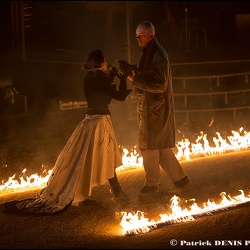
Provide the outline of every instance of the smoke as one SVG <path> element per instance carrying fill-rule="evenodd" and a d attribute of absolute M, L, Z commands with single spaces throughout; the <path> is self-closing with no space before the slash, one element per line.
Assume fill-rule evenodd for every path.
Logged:
<path fill-rule="evenodd" d="M 7 77 L 3 78 L 0 78 L 0 88 L 3 88 L 7 86 L 12 86 L 13 81 L 11 77 Z"/>

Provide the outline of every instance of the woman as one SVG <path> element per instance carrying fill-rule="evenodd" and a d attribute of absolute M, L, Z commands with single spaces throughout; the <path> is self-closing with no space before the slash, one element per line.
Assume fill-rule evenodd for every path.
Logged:
<path fill-rule="evenodd" d="M 101 50 L 95 49 L 89 53 L 83 67 L 88 72 L 84 80 L 84 93 L 88 104 L 88 108 L 84 119 L 77 126 L 58 157 L 46 186 L 33 198 L 21 201 L 14 204 L 14 210 L 19 212 L 40 213 L 48 214 L 62 212 L 71 205 L 77 205 L 81 202 L 88 202 L 92 193 L 92 189 L 96 186 L 105 184 L 105 181 L 108 180 L 112 188 L 114 195 L 116 198 L 124 194 L 115 174 L 115 168 L 122 165 L 122 160 L 114 132 L 111 120 L 111 114 L 108 106 L 112 99 L 124 101 L 131 91 L 127 89 L 126 76 L 114 69 L 108 73 L 106 60 Z M 116 86 L 113 82 L 114 75 L 120 79 L 119 90 L 116 90 Z"/>

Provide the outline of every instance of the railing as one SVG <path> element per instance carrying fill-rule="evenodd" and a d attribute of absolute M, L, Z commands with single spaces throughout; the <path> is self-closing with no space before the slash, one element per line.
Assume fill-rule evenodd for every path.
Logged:
<path fill-rule="evenodd" d="M 178 82 L 181 82 L 181 88 L 177 91 L 174 92 L 174 96 L 176 101 L 176 113 L 185 113 L 187 123 L 189 120 L 189 114 L 192 113 L 210 112 L 231 111 L 233 112 L 233 119 L 236 120 L 236 111 L 250 109 L 250 105 L 249 98 L 247 98 L 247 94 L 250 93 L 250 88 L 248 85 L 250 72 L 248 71 L 246 72 L 220 75 L 200 76 L 177 77 L 173 77 L 173 85 L 178 89 L 178 86 L 175 86 Z M 202 98 L 204 103 L 204 98 L 207 97 L 207 104 L 203 108 L 200 101 L 194 105 L 190 104 L 190 100 L 191 96 L 193 100 L 196 96 Z M 191 85 L 198 81 L 204 80 L 208 80 L 206 87 L 199 82 L 198 88 L 203 89 L 196 92 L 192 91 L 195 87 L 193 86 L 189 86 L 188 83 Z M 213 100 L 218 96 L 223 96 L 223 104 L 218 105 L 213 107 Z M 235 95 L 236 95 L 237 99 L 235 102 L 238 104 L 229 103 L 229 97 Z M 228 77 L 231 81 L 233 80 L 233 86 L 237 89 L 230 90 L 231 86 Z M 226 79 L 227 78 L 224 88 L 223 88 L 222 83 L 222 79 Z M 243 77 L 243 81 L 238 79 L 234 80 L 233 77 Z M 181 97 L 183 98 L 183 102 L 177 99 Z M 205 93 L 204 90 L 207 87 L 207 91 Z M 215 84 L 213 83 L 213 79 L 215 80 Z M 218 90 L 222 89 L 221 91 Z"/>
<path fill-rule="evenodd" d="M 245 80 L 245 83 L 248 84 L 248 78 L 250 74 L 250 72 L 249 71 L 241 73 L 228 74 L 218 75 L 200 76 L 193 76 L 177 77 L 173 77 L 173 80 L 181 80 L 182 82 L 182 87 L 184 91 L 186 89 L 187 81 L 188 80 L 196 80 L 203 79 L 201 80 L 208 79 L 211 83 L 212 81 L 212 79 L 216 79 L 216 83 L 217 87 L 220 87 L 220 81 L 222 78 L 226 78 L 238 76 L 244 76 Z"/>
<path fill-rule="evenodd" d="M 60 100 L 59 102 L 60 106 L 60 110 L 68 110 L 72 109 L 87 108 L 87 102 L 85 101 L 64 101 Z"/>
<path fill-rule="evenodd" d="M 246 72 L 230 74 L 219 75 L 199 76 L 193 76 L 173 77 L 174 94 L 176 106 L 176 113 L 185 113 L 185 118 L 188 123 L 189 119 L 189 114 L 192 113 L 231 111 L 233 112 L 233 119 L 236 120 L 236 111 L 241 110 L 245 110 L 250 109 L 250 98 L 246 95 L 250 94 L 249 79 L 250 72 L 246 70 Z M 60 101 L 60 109 L 63 110 L 86 108 L 88 103 L 85 101 Z M 202 98 L 203 104 L 201 106 L 201 101 L 197 103 L 192 102 L 195 97 L 198 98 Z M 221 102 L 218 106 L 218 101 L 217 97 L 223 97 Z M 234 96 L 234 103 L 230 103 L 230 97 Z M 181 83 L 181 87 L 178 91 L 178 82 Z M 199 81 L 196 86 L 192 86 L 195 82 Z M 206 83 L 200 82 L 205 80 L 209 80 Z M 240 77 L 240 79 L 234 79 L 234 77 Z M 228 81 L 223 82 L 222 79 L 226 79 Z M 213 101 L 217 101 L 214 106 Z M 223 88 L 223 83 L 226 85 Z M 207 100 L 204 98 L 207 97 Z"/>

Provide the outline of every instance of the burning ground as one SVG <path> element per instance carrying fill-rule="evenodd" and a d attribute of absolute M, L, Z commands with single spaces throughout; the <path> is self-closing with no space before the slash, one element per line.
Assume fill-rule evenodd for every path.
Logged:
<path fill-rule="evenodd" d="M 162 249 L 171 248 L 180 249 L 196 245 L 195 248 L 212 248 L 209 243 L 218 248 L 247 248 L 244 241 L 250 241 L 249 232 L 250 207 L 248 202 L 196 217 L 192 220 L 178 222 L 173 224 L 163 223 L 157 228 L 145 233 L 134 235 L 122 235 L 123 228 L 120 224 L 123 212 L 133 212 L 140 211 L 144 213 L 144 217 L 156 221 L 160 219 L 159 214 L 171 214 L 171 198 L 176 194 L 180 199 L 178 204 L 182 207 L 188 207 L 195 202 L 200 208 L 208 201 L 216 203 L 220 203 L 223 198 L 219 195 L 224 192 L 231 197 L 239 196 L 243 189 L 245 196 L 249 195 L 249 182 L 250 176 L 249 163 L 250 157 L 249 150 L 244 150 L 233 152 L 216 154 L 212 156 L 208 155 L 188 160 L 181 160 L 181 164 L 191 179 L 193 184 L 180 192 L 174 191 L 168 177 L 162 171 L 160 193 L 153 197 L 145 198 L 138 197 L 137 193 L 144 183 L 144 173 L 142 168 L 117 171 L 118 177 L 130 199 L 128 204 L 117 203 L 112 200 L 109 184 L 94 189 L 92 198 L 96 200 L 96 204 L 88 205 L 82 204 L 78 207 L 71 207 L 62 214 L 50 216 L 21 216 L 1 213 L 0 240 L 0 248 L 5 249 L 31 248 L 98 249 L 102 248 L 113 249 L 136 249 L 155 248 Z M 72 114 L 66 118 L 60 116 L 29 121 L 25 118 L 19 118 L 18 127 L 14 118 L 1 123 L 6 135 L 1 134 L 1 176 L 4 181 L 14 173 L 21 175 L 23 168 L 28 170 L 24 173 L 28 176 L 33 173 L 41 173 L 45 169 L 50 169 L 56 157 L 81 116 Z M 30 197 L 40 189 L 32 189 L 17 193 L 11 192 L 0 195 L 1 204 L 8 201 L 17 200 Z M 176 246 L 169 245 L 172 238 L 178 242 Z"/>

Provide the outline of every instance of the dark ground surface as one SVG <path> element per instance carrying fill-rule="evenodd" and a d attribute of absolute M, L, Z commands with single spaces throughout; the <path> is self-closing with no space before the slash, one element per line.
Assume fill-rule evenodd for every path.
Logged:
<path fill-rule="evenodd" d="M 64 213 L 53 216 L 20 216 L 0 213 L 0 249 L 130 249 L 150 249 L 215 248 L 225 249 L 248 248 L 246 241 L 250 241 L 249 230 L 250 222 L 250 211 L 249 202 L 231 209 L 202 217 L 190 222 L 164 226 L 145 234 L 134 236 L 121 236 L 121 211 L 144 211 L 148 217 L 153 218 L 169 210 L 169 201 L 173 194 L 172 186 L 167 176 L 162 172 L 160 196 L 148 199 L 140 199 L 137 195 L 138 190 L 142 187 L 144 175 L 142 169 L 118 172 L 118 178 L 132 201 L 125 206 L 113 201 L 108 183 L 94 190 L 93 197 L 98 202 L 94 205 L 88 206 L 82 204 L 78 207 L 71 207 Z M 11 175 L 22 176 L 22 171 L 26 168 L 26 176 L 36 173 L 42 175 L 44 170 L 48 170 L 52 168 L 57 156 L 78 123 L 84 117 L 84 110 L 58 111 L 58 106 L 52 106 L 45 115 L 38 115 L 31 113 L 23 115 L 0 115 L 0 176 L 4 184 Z M 191 186 L 180 193 L 175 193 L 185 200 L 195 199 L 200 206 L 209 199 L 218 201 L 222 191 L 233 196 L 238 195 L 241 189 L 248 195 L 250 178 L 249 165 L 250 156 L 249 150 L 203 158 L 180 162 L 192 181 Z M 177 142 L 184 137 L 194 140 L 201 130 L 207 132 L 209 137 L 214 136 L 217 131 L 224 135 L 228 135 L 232 129 L 238 130 L 242 126 L 249 131 L 249 111 L 238 113 L 237 120 L 233 121 L 231 113 L 198 115 L 188 123 L 184 121 L 183 117 L 177 117 Z M 119 144 L 126 147 L 133 147 L 137 140 L 137 127 L 134 110 L 131 114 L 122 106 L 115 104 L 111 106 L 113 123 Z M 225 64 L 221 67 L 214 66 L 185 66 L 181 69 L 176 66 L 175 74 L 205 75 L 209 72 L 216 73 L 241 72 L 249 69 L 248 63 Z M 238 59 L 244 60 L 250 58 L 247 51 L 239 53 L 238 48 L 229 53 L 226 47 L 224 51 L 213 51 L 213 55 L 207 51 L 204 55 L 204 61 Z M 16 193 L 0 194 L 0 203 L 13 200 L 27 198 L 34 194 L 37 190 Z M 201 246 L 199 241 L 211 242 L 212 246 Z M 175 246 L 170 245 L 170 239 L 176 239 L 179 243 Z M 181 240 L 190 242 L 188 246 L 181 246 Z M 209 127 L 212 118 L 216 118 L 213 126 Z M 216 240 L 223 242 L 218 245 L 214 245 Z M 190 59 L 195 59 L 195 55 Z M 134 103 L 130 103 L 133 108 Z"/>
<path fill-rule="evenodd" d="M 181 197 L 181 201 L 195 199 L 199 207 L 209 200 L 217 202 L 221 201 L 220 193 L 225 192 L 233 197 L 240 194 L 239 190 L 243 190 L 248 196 L 250 175 L 249 168 L 250 155 L 248 149 L 247 151 L 204 157 L 187 161 L 181 161 L 182 166 L 192 180 L 192 185 L 181 192 L 175 192 L 166 174 L 162 172 L 160 193 L 154 197 L 140 198 L 137 194 L 143 184 L 144 174 L 142 169 L 129 170 L 118 172 L 118 177 L 130 200 L 126 205 L 113 201 L 108 183 L 94 189 L 92 198 L 97 200 L 96 204 L 88 205 L 82 204 L 78 207 L 71 207 L 64 213 L 52 216 L 48 216 L 0 214 L 1 225 L 0 230 L 0 249 L 7 249 L 156 249 L 179 249 L 191 247 L 180 245 L 182 241 L 186 241 L 190 244 L 197 244 L 195 248 L 208 249 L 212 246 L 202 246 L 195 242 L 210 242 L 214 248 L 247 248 L 245 241 L 250 241 L 249 234 L 250 209 L 249 202 L 234 208 L 201 217 L 189 222 L 163 226 L 148 233 L 132 236 L 126 235 L 122 236 L 121 218 L 124 211 L 130 212 L 143 211 L 146 218 L 158 220 L 161 213 L 170 213 L 170 199 L 175 194 Z M 26 177 L 37 172 L 40 176 L 45 169 L 51 169 L 56 158 L 69 136 L 83 116 L 83 109 L 75 112 L 64 111 L 39 117 L 34 115 L 16 116 L 1 116 L 1 140 L 0 147 L 1 161 L 0 172 L 4 184 L 11 175 L 23 176 L 22 170 L 27 168 Z M 123 146 L 133 146 L 136 141 L 137 132 L 135 120 L 120 120 L 121 116 L 118 112 L 113 112 L 114 125 L 118 141 Z M 38 189 L 18 193 L 0 194 L 0 203 L 32 197 Z M 230 118 L 225 116 L 224 123 L 206 131 L 209 137 L 213 135 L 217 128 L 219 133 L 230 135 L 230 128 L 238 129 L 235 123 L 230 123 Z M 199 119 L 192 128 L 184 126 L 187 138 L 193 140 L 207 122 Z M 232 246 L 221 246 L 223 240 L 230 241 L 238 241 Z M 169 245 L 172 239 L 178 240 L 176 246 Z M 244 122 L 246 130 L 248 122 L 246 118 Z"/>

